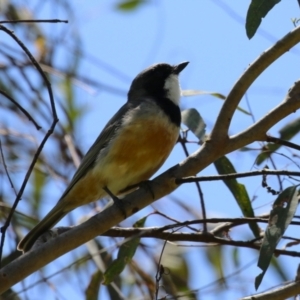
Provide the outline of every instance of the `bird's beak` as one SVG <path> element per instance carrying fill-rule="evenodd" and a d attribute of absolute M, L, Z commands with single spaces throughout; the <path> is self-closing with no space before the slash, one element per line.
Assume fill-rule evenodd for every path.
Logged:
<path fill-rule="evenodd" d="M 189 63 L 190 62 L 183 62 L 179 64 L 174 66 L 173 69 L 174 67 L 174 73 L 178 75 Z"/>

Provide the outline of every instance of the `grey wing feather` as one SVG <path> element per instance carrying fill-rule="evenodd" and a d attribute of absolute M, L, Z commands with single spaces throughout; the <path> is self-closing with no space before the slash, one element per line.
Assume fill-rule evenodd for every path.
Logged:
<path fill-rule="evenodd" d="M 127 112 L 130 109 L 134 106 L 132 102 L 128 102 L 122 106 L 116 114 L 111 118 L 102 131 L 94 143 L 83 158 L 80 165 L 74 175 L 69 185 L 63 194 L 60 199 L 62 199 L 73 187 L 88 171 L 88 170 L 92 168 L 96 160 L 99 153 L 109 142 L 116 132 L 120 126 L 122 122 L 124 116 Z"/>

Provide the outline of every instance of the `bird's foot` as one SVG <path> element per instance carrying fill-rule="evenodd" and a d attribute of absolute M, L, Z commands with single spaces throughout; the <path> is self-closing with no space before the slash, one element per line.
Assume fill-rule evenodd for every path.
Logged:
<path fill-rule="evenodd" d="M 111 192 L 107 186 L 106 186 L 103 188 L 106 193 L 111 197 L 114 203 L 121 211 L 125 218 L 126 220 L 127 216 L 126 211 L 124 207 L 124 202 L 121 200 L 115 195 Z"/>
<path fill-rule="evenodd" d="M 155 199 L 155 195 L 154 194 L 153 189 L 152 189 L 150 184 L 151 182 L 150 180 L 147 180 L 143 181 L 139 183 L 139 187 L 144 189 L 150 193 L 151 194 L 153 199 Z"/>

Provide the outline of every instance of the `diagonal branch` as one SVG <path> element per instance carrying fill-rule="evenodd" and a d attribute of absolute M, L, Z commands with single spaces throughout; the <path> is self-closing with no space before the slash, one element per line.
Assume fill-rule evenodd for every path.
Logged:
<path fill-rule="evenodd" d="M 290 32 L 277 42 L 270 48 L 257 58 L 248 68 L 245 72 L 238 80 L 228 95 L 223 105 L 211 134 L 211 139 L 221 141 L 225 141 L 227 137 L 228 131 L 231 121 L 233 115 L 238 105 L 245 93 L 251 85 L 262 72 L 281 56 L 300 41 L 300 27 L 296 27 L 295 29 Z"/>
<path fill-rule="evenodd" d="M 249 144 L 255 141 L 264 141 L 268 140 L 267 131 L 281 120 L 298 109 L 300 108 L 300 80 L 297 80 L 289 90 L 287 95 L 283 101 L 266 115 L 244 131 L 230 138 L 227 147 L 227 152 L 230 152 L 239 148 L 247 144 Z"/>

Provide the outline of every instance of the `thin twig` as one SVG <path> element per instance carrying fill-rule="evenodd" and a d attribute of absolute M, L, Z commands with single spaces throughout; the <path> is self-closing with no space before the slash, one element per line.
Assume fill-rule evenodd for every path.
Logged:
<path fill-rule="evenodd" d="M 165 271 L 163 265 L 161 265 L 162 256 L 167 243 L 167 240 L 165 240 L 162 250 L 160 254 L 159 260 L 158 263 L 157 272 L 155 276 L 156 285 L 155 290 L 155 298 L 156 300 L 158 299 L 158 295 L 160 284 L 159 284 L 161 280 L 162 276 L 163 275 Z"/>
<path fill-rule="evenodd" d="M 166 236 L 164 244 L 160 255 L 158 263 L 158 267 L 157 272 L 155 277 L 156 281 L 156 288 L 155 299 L 158 300 L 159 284 L 160 281 L 162 277 L 165 273 L 165 269 L 163 265 L 161 263 L 162 257 L 166 246 L 169 239 L 168 240 L 168 236 L 172 235 L 174 233 L 182 227 L 180 227 L 170 232 L 168 232 Z"/>
<path fill-rule="evenodd" d="M 1 94 L 7 98 L 8 99 L 22 111 L 26 116 L 35 126 L 37 130 L 40 130 L 42 127 L 39 125 L 37 123 L 25 108 L 24 108 L 16 101 L 9 95 L 4 91 L 0 89 L 0 94 Z"/>
<path fill-rule="evenodd" d="M 186 242 L 207 243 L 214 243 L 220 245 L 226 245 L 238 247 L 241 247 L 259 250 L 261 245 L 260 243 L 253 241 L 236 241 L 218 237 L 211 234 L 205 233 L 175 232 L 162 232 L 161 228 L 113 228 L 102 234 L 103 236 L 118 237 L 128 237 L 137 235 L 141 238 L 153 238 L 165 240 L 170 241 Z M 296 251 L 291 251 L 279 249 L 274 250 L 274 254 L 281 255 L 285 255 L 295 257 L 300 257 L 300 252 Z M 263 220 L 267 222 L 269 220 Z"/>
<path fill-rule="evenodd" d="M 156 211 L 152 214 L 157 214 L 165 218 L 166 218 L 166 219 L 178 224 L 181 224 L 181 222 L 175 219 L 170 217 L 165 214 L 162 213 L 158 211 Z M 186 227 L 192 230 L 192 231 L 199 232 L 199 230 L 190 226 L 186 225 Z"/>
<path fill-rule="evenodd" d="M 200 203 L 202 212 L 202 216 L 205 221 L 206 219 L 206 212 L 204 199 L 202 190 L 200 185 L 199 182 L 195 181 L 196 187 L 197 188 L 200 199 Z M 186 157 L 190 156 L 186 146 L 186 137 L 181 137 L 180 135 L 179 140 L 185 153 Z M 204 221 L 203 226 L 203 231 L 206 232 L 207 232 L 207 225 Z"/>
<path fill-rule="evenodd" d="M 0 25 L 0 29 L 8 34 L 21 48 L 26 54 L 29 58 L 43 79 L 45 83 L 49 96 L 52 113 L 53 120 L 51 125 L 48 131 L 45 135 L 37 150 L 27 171 L 24 178 L 23 182 L 17 195 L 11 210 L 4 225 L 1 227 L 1 231 L 0 254 L 0 268 L 1 266 L 1 261 L 5 239 L 5 235 L 6 231 L 10 224 L 12 217 L 17 206 L 21 198 L 33 169 L 44 146 L 49 137 L 53 132 L 56 125 L 58 121 L 53 94 L 50 82 L 48 81 L 47 77 L 31 53 L 28 49 L 18 38 L 13 32 L 9 30 L 4 26 Z"/>
<path fill-rule="evenodd" d="M 300 172 L 283 170 L 271 170 L 263 169 L 261 170 L 248 172 L 240 173 L 235 173 L 222 175 L 202 176 L 198 177 L 194 176 L 182 178 L 178 178 L 174 181 L 178 184 L 195 182 L 208 181 L 225 180 L 227 179 L 238 178 L 255 176 L 270 175 L 279 175 L 296 176 L 300 176 Z"/>
<path fill-rule="evenodd" d="M 291 142 L 278 138 L 274 137 L 268 135 L 266 140 L 268 141 L 266 142 L 270 142 L 272 143 L 281 145 L 286 146 L 290 148 L 292 148 L 300 151 L 300 145 L 295 144 Z"/>
<path fill-rule="evenodd" d="M 0 24 L 5 24 L 26 23 L 68 23 L 68 20 L 52 19 L 43 19 L 35 20 L 29 19 L 27 20 L 10 20 L 0 21 Z"/>
<path fill-rule="evenodd" d="M 282 181 L 281 180 L 280 175 L 277 174 L 276 176 L 278 181 L 279 186 L 279 190 L 282 191 L 283 189 Z M 271 155 L 270 155 L 269 159 L 271 163 L 273 168 L 276 169 L 276 165 L 274 161 L 274 160 Z"/>

